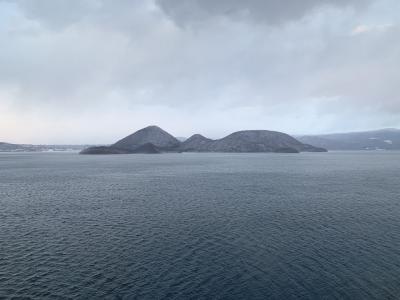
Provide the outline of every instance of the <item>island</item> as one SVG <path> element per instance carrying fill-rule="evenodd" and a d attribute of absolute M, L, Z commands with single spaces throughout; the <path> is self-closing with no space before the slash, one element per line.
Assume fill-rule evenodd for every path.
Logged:
<path fill-rule="evenodd" d="M 265 153 L 269 152 L 278 153 L 322 152 L 327 152 L 326 148 L 312 146 L 301 142 L 289 135 L 281 132 L 264 130 L 250 130 L 238 131 L 220 139 L 210 139 L 199 134 L 195 134 L 188 139 L 183 141 L 179 140 L 169 133 L 155 125 L 143 128 L 109 146 L 98 146 L 86 148 L 79 153 L 82 154 L 133 154 L 137 153 L 146 154 L 155 154 L 169 152 L 217 152 L 240 153 Z"/>

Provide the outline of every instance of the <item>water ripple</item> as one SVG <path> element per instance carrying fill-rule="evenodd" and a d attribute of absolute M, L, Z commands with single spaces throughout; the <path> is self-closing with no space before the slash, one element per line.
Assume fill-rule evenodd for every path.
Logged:
<path fill-rule="evenodd" d="M 400 205 L 398 198 L 400 191 L 400 152 L 339 153 L 324 154 L 279 155 L 257 154 L 184 154 L 152 156 L 141 155 L 100 157 L 81 156 L 70 154 L 0 154 L 0 298 L 59 299 L 86 299 L 90 298 L 113 299 L 397 299 L 400 292 Z"/>

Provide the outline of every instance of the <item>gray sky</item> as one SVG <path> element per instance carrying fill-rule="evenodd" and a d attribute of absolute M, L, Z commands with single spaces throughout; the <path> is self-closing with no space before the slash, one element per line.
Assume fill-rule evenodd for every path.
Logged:
<path fill-rule="evenodd" d="M 157 124 L 178 137 L 198 133 L 215 138 L 240 129 L 266 129 L 298 134 L 350 131 L 400 126 L 400 1 L 395 0 L 186 0 L 0 0 L 0 141 L 23 143 L 110 143 L 144 126 Z"/>

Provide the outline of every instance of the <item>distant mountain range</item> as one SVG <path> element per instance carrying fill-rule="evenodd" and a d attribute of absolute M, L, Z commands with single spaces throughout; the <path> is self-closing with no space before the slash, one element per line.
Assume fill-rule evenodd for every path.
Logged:
<path fill-rule="evenodd" d="M 311 152 L 326 152 L 326 149 L 305 144 L 284 133 L 264 130 L 255 130 L 239 131 L 231 134 L 221 139 L 213 140 L 197 134 L 182 142 L 164 130 L 156 126 L 148 126 L 122 139 L 110 146 L 90 147 L 81 151 L 81 154 L 107 154 L 140 153 L 180 152 L 267 152 L 288 153 Z"/>
<path fill-rule="evenodd" d="M 342 133 L 318 135 L 312 135 L 298 136 L 297 139 L 302 142 L 325 148 L 329 150 L 400 150 L 400 130 L 398 129 L 388 128 L 388 129 L 360 132 Z"/>
<path fill-rule="evenodd" d="M 0 152 L 38 152 L 61 151 L 80 151 L 85 148 L 89 146 L 87 145 L 41 145 L 19 144 L 14 144 L 10 143 L 0 142 Z"/>

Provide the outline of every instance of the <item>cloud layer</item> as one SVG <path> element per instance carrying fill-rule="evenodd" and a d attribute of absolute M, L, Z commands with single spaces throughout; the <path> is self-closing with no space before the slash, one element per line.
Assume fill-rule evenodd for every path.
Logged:
<path fill-rule="evenodd" d="M 152 1 L 70 0 L 0 1 L 0 140 L 15 142 L 50 143 L 109 143 L 143 126 L 157 124 L 179 136 L 186 136 L 197 131 L 211 137 L 218 137 L 238 129 L 271 129 L 294 133 L 315 133 L 400 126 L 400 94 L 398 90 L 400 57 L 400 2 L 393 0 L 372 1 L 352 0 L 261 1 L 161 0 Z"/>
<path fill-rule="evenodd" d="M 164 11 L 178 23 L 185 24 L 191 24 L 199 22 L 206 22 L 213 18 L 224 17 L 239 21 L 259 22 L 271 25 L 279 25 L 300 19 L 318 9 L 332 6 L 335 7 L 362 7 L 370 1 L 362 0 L 305 0 L 301 1 L 295 0 L 288 0 L 284 1 L 276 0 L 251 0 L 247 1 L 235 0 L 222 0 L 218 1 L 208 0 L 190 0 L 186 1 L 174 0 L 158 0 L 158 3 Z"/>

